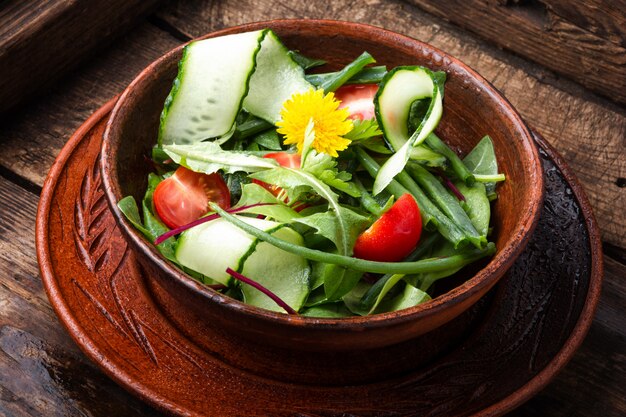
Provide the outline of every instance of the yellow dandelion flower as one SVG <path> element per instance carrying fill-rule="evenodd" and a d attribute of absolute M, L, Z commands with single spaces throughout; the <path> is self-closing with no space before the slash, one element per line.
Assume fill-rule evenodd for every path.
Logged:
<path fill-rule="evenodd" d="M 336 100 L 333 92 L 324 95 L 323 90 L 310 89 L 309 91 L 295 94 L 285 102 L 281 111 L 281 119 L 277 124 L 279 133 L 285 136 L 285 145 L 296 144 L 299 153 L 301 153 L 305 136 L 305 130 L 312 119 L 315 137 L 312 147 L 319 153 L 325 153 L 334 157 L 338 156 L 338 152 L 346 149 L 351 141 L 342 137 L 353 129 L 352 121 L 347 120 L 349 113 L 348 108 L 338 109 L 340 102 Z"/>

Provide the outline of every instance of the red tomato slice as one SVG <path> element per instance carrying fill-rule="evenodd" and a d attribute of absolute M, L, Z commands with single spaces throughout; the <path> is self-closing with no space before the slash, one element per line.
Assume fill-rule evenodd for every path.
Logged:
<path fill-rule="evenodd" d="M 414 198 L 409 194 L 404 194 L 396 201 L 390 209 L 386 212 L 371 226 L 358 237 L 354 247 L 354 256 L 362 259 L 385 262 L 394 262 L 402 260 L 415 248 L 421 235 L 422 227 L 422 222 L 419 208 Z"/>
<path fill-rule="evenodd" d="M 298 153 L 278 152 L 274 153 L 269 153 L 263 156 L 266 158 L 270 158 L 276 160 L 281 166 L 291 168 L 300 169 L 301 157 Z"/>
<path fill-rule="evenodd" d="M 335 96 L 341 103 L 338 108 L 348 108 L 350 113 L 349 118 L 355 120 L 362 120 L 373 119 L 375 116 L 373 99 L 378 89 L 378 84 L 355 84 L 353 85 L 346 85 L 342 86 L 335 91 Z"/>
<path fill-rule="evenodd" d="M 225 209 L 230 208 L 230 193 L 226 184 L 220 175 L 216 173 L 209 175 L 195 172 L 180 166 L 172 176 L 159 183 L 155 190 L 153 197 L 154 205 L 158 215 L 165 224 L 172 229 L 192 222 L 208 212 L 208 204 L 210 200 Z"/>

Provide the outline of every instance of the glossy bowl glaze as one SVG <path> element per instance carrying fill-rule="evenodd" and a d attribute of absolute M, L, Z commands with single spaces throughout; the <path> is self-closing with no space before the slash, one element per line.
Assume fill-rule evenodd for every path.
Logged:
<path fill-rule="evenodd" d="M 458 60 L 431 46 L 411 38 L 379 28 L 361 24 L 322 20 L 279 20 L 249 24 L 214 32 L 204 37 L 212 37 L 271 27 L 288 47 L 328 61 L 327 70 L 339 69 L 364 51 L 370 52 L 379 63 L 391 68 L 400 65 L 423 65 L 435 70 L 444 70 L 448 76 L 445 88 L 443 117 L 436 133 L 463 156 L 487 133 L 493 139 L 500 170 L 508 179 L 498 187 L 499 197 L 493 206 L 493 223 L 497 253 L 456 286 L 425 304 L 400 311 L 371 316 L 340 319 L 318 319 L 275 313 L 246 305 L 203 286 L 161 257 L 155 247 L 128 223 L 115 205 L 123 196 L 132 195 L 139 201 L 143 195 L 150 166 L 145 160 L 156 141 L 160 113 L 177 71 L 177 63 L 182 53 L 182 46 L 171 51 L 145 69 L 120 96 L 107 125 L 101 156 L 101 166 L 107 199 L 118 224 L 137 254 L 155 301 L 173 323 L 200 346 L 208 346 L 202 327 L 220 332 L 226 337 L 243 338 L 250 342 L 289 349 L 317 351 L 344 351 L 380 348 L 411 339 L 437 328 L 465 311 L 494 286 L 524 248 L 537 222 L 543 196 L 543 179 L 539 157 L 529 131 L 516 111 L 486 80 Z"/>

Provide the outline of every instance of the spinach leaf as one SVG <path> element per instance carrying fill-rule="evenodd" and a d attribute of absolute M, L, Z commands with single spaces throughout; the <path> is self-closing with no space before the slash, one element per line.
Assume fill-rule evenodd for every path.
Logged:
<path fill-rule="evenodd" d="M 481 140 L 463 160 L 463 162 L 466 166 L 473 174 L 484 175 L 498 175 L 498 169 L 496 157 L 491 138 L 487 135 L 481 139 Z M 495 182 L 485 183 L 486 193 L 490 200 L 495 196 Z"/>
<path fill-rule="evenodd" d="M 305 70 L 326 64 L 326 60 L 311 58 L 304 55 L 299 52 L 300 51 L 290 50 L 287 54 L 291 57 L 293 61 Z"/>
<path fill-rule="evenodd" d="M 305 217 L 294 217 L 293 221 L 303 224 L 315 229 L 317 233 L 332 241 L 338 247 L 344 239 L 350 251 L 359 235 L 371 223 L 370 219 L 357 213 L 354 211 L 343 206 L 339 205 L 336 211 L 327 211 L 319 213 L 315 213 Z M 341 237 L 339 234 L 340 226 L 338 217 L 341 217 L 341 221 L 346 225 L 345 232 Z"/>
<path fill-rule="evenodd" d="M 282 150 L 280 138 L 278 133 L 274 130 L 269 130 L 259 134 L 251 140 L 260 146 L 261 146 L 269 150 L 281 151 Z"/>
<path fill-rule="evenodd" d="M 348 310 L 344 303 L 338 302 L 332 303 L 327 303 L 305 309 L 300 314 L 307 317 L 332 318 L 337 318 L 353 316 L 349 309 Z"/>
<path fill-rule="evenodd" d="M 404 309 L 418 305 L 430 300 L 432 299 L 427 293 L 407 283 L 404 288 L 403 292 L 387 302 L 381 303 L 376 311 L 376 313 L 396 311 Z"/>

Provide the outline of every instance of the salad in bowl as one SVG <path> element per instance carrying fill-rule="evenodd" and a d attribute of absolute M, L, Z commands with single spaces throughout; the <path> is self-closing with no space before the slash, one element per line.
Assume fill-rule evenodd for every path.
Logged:
<path fill-rule="evenodd" d="M 131 256 L 135 258 L 149 295 L 169 322 L 204 349 L 215 350 L 218 342 L 222 357 L 236 356 L 237 350 L 223 346 L 239 346 L 242 340 L 284 352 L 295 350 L 320 353 L 391 349 L 437 328 L 464 313 L 503 277 L 527 243 L 539 217 L 543 193 L 541 161 L 529 130 L 511 105 L 482 77 L 462 62 L 430 45 L 384 29 L 358 23 L 323 20 L 276 20 L 226 28 L 175 48 L 145 68 L 122 93 L 112 111 L 103 136 L 100 166 L 105 197 Z"/>
<path fill-rule="evenodd" d="M 308 317 L 337 318 L 372 315 L 402 310 L 426 303 L 435 295 L 439 280 L 457 274 L 462 268 L 496 254 L 490 203 L 497 199 L 498 184 L 506 179 L 498 169 L 496 148 L 487 130 L 470 150 L 460 155 L 434 132 L 445 114 L 446 72 L 408 63 L 391 67 L 377 64 L 376 56 L 364 51 L 338 70 L 325 71 L 325 61 L 302 50 L 289 50 L 271 29 L 264 28 L 191 42 L 183 50 L 176 77 L 163 106 L 150 158 L 153 168 L 140 201 L 130 194 L 116 202 L 120 211 L 158 250 L 162 256 L 201 283 L 226 296 L 263 309 Z"/>

